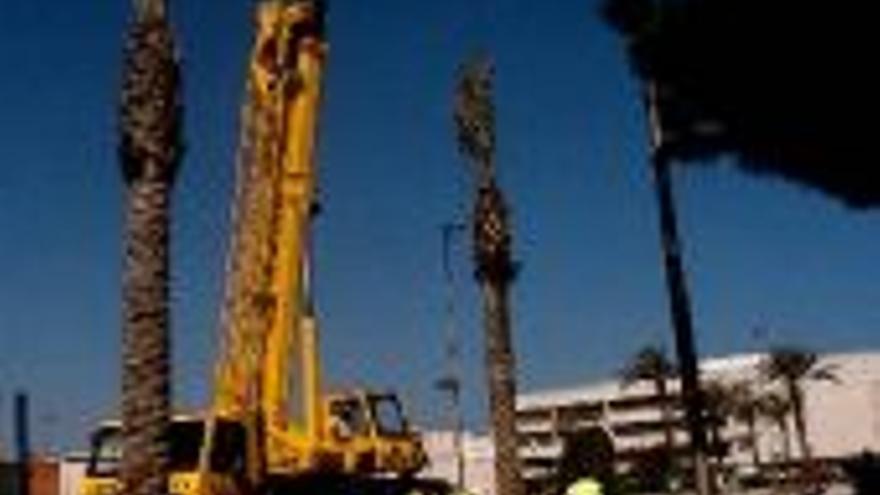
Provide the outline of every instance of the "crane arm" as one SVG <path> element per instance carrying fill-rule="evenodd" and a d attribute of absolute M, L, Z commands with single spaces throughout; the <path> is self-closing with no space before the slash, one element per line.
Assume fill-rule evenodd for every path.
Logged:
<path fill-rule="evenodd" d="M 214 409 L 235 416 L 258 407 L 270 427 L 291 428 L 313 433 L 319 428 L 319 365 L 316 352 L 317 338 L 308 287 L 310 221 L 315 202 L 315 143 L 324 49 L 321 12 L 312 1 L 266 0 L 258 5 L 256 36 L 248 70 L 247 98 L 243 111 L 236 198 L 233 209 L 233 238 L 227 270 L 226 295 L 222 318 L 223 348 L 217 371 Z"/>
<path fill-rule="evenodd" d="M 295 2 L 283 8 L 280 14 L 279 61 L 283 66 L 284 89 L 277 88 L 282 130 L 281 170 L 279 180 L 278 219 L 272 243 L 277 250 L 272 292 L 275 296 L 274 315 L 268 328 L 263 381 L 263 408 L 271 424 L 303 429 L 313 439 L 320 430 L 320 394 L 317 336 L 312 299 L 308 284 L 310 267 L 311 221 L 316 202 L 315 147 L 325 49 L 321 31 L 320 14 L 311 2 Z M 295 424 L 286 424 L 289 417 Z M 291 357 L 296 365 L 291 367 Z"/>

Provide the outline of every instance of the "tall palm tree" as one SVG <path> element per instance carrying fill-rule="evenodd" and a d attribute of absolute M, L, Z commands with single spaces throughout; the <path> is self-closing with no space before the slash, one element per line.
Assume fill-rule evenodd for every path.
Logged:
<path fill-rule="evenodd" d="M 731 413 L 734 418 L 747 426 L 748 432 L 749 443 L 752 453 L 752 459 L 754 466 L 759 467 L 761 463 L 760 451 L 758 442 L 757 427 L 757 421 L 759 413 L 758 402 L 750 383 L 744 380 L 733 383 L 729 388 L 729 393 L 728 400 L 730 401 Z"/>
<path fill-rule="evenodd" d="M 757 412 L 776 426 L 781 436 L 783 445 L 783 459 L 785 463 L 789 462 L 791 458 L 790 437 L 790 431 L 788 423 L 788 418 L 792 409 L 791 404 L 787 397 L 775 392 L 767 392 L 757 398 Z"/>
<path fill-rule="evenodd" d="M 127 495 L 159 495 L 167 493 L 169 460 L 168 429 L 170 420 L 171 388 L 168 292 L 168 261 L 170 197 L 181 154 L 180 128 L 181 124 L 180 76 L 173 38 L 167 17 L 167 3 L 162 0 L 136 0 L 134 18 L 127 35 L 120 107 L 120 162 L 127 189 L 126 230 L 123 281 L 123 314 L 122 413 L 123 455 L 120 475 L 123 493 Z"/>
<path fill-rule="evenodd" d="M 861 108 L 866 94 L 874 94 L 877 81 L 861 61 L 874 56 L 861 34 L 871 19 L 866 2 L 855 2 L 845 8 L 823 2 L 770 2 L 759 0 L 604 0 L 600 3 L 605 18 L 623 38 L 629 60 L 641 80 L 657 82 L 664 88 L 663 107 L 671 118 L 666 130 L 675 158 L 692 166 L 732 163 L 747 172 L 758 172 L 763 177 L 777 177 L 814 188 L 854 209 L 880 207 L 880 178 L 875 167 L 841 168 L 838 163 L 856 163 L 876 154 L 873 126 L 843 125 L 839 122 L 872 122 L 875 114 L 874 108 Z M 827 39 L 814 36 L 816 32 L 834 30 L 836 35 Z M 778 27 L 786 25 L 786 37 L 777 36 Z M 864 111 L 862 118 L 853 114 Z M 720 156 L 734 159 L 716 160 Z"/>
<path fill-rule="evenodd" d="M 670 362 L 664 350 L 659 347 L 648 345 L 639 350 L 623 368 L 620 373 L 623 386 L 629 386 L 637 382 L 643 381 L 653 384 L 657 396 L 660 402 L 660 411 L 664 429 L 664 445 L 667 457 L 670 462 L 673 458 L 674 446 L 674 426 L 671 405 L 668 389 L 668 380 L 676 375 L 674 365 Z"/>
<path fill-rule="evenodd" d="M 664 123 L 661 119 L 658 86 L 650 81 L 645 86 L 644 102 L 649 123 L 651 153 L 650 158 L 654 181 L 654 188 L 658 209 L 660 240 L 668 298 L 669 312 L 675 341 L 677 358 L 681 380 L 681 393 L 691 444 L 696 491 L 700 495 L 707 495 L 715 491 L 710 477 L 708 461 L 708 447 L 703 413 L 704 409 L 698 362 L 698 355 L 693 322 L 690 292 L 687 284 L 682 254 L 683 248 L 678 226 L 677 213 L 670 167 L 673 156 L 670 152 L 670 148 L 664 140 Z"/>
<path fill-rule="evenodd" d="M 516 391 L 515 358 L 511 336 L 509 290 L 515 274 L 515 266 L 511 259 L 511 233 L 508 209 L 502 192 L 495 177 L 494 165 L 495 149 L 494 104 L 492 100 L 492 64 L 484 59 L 474 59 L 462 68 L 455 96 L 454 118 L 457 128 L 459 149 L 474 166 L 477 185 L 473 217 L 473 245 L 477 279 L 482 293 L 486 342 L 486 362 L 492 432 L 496 450 L 495 463 L 496 493 L 507 495 L 525 495 L 521 474 L 515 419 L 515 401 Z"/>
<path fill-rule="evenodd" d="M 792 409 L 796 433 L 802 456 L 805 462 L 812 461 L 812 454 L 807 435 L 805 419 L 804 391 L 803 386 L 804 382 L 810 380 L 822 380 L 833 381 L 837 380 L 832 367 L 822 365 L 818 356 L 814 351 L 793 347 L 779 347 L 772 350 L 761 364 L 761 372 L 768 381 L 779 381 L 785 390 Z"/>

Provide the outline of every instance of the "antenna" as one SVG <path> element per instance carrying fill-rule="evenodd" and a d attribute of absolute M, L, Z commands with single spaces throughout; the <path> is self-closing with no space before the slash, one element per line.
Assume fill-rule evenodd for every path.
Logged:
<path fill-rule="evenodd" d="M 453 437 L 453 446 L 456 463 L 456 483 L 459 488 L 464 487 L 465 471 L 465 463 L 462 438 L 463 432 L 463 417 L 461 403 L 461 369 L 460 356 L 461 350 L 456 331 L 454 272 L 452 268 L 450 252 L 454 236 L 465 231 L 466 225 L 460 222 L 448 222 L 441 225 L 442 243 L 442 266 L 445 288 L 445 321 L 444 325 L 446 372 L 435 384 L 437 389 L 448 394 L 449 400 L 447 407 L 447 418 Z"/>
<path fill-rule="evenodd" d="M 17 488 L 16 493 L 19 495 L 30 495 L 29 475 L 30 451 L 30 440 L 28 396 L 25 391 L 21 390 L 15 393 L 14 400 L 14 422 L 17 463 Z"/>

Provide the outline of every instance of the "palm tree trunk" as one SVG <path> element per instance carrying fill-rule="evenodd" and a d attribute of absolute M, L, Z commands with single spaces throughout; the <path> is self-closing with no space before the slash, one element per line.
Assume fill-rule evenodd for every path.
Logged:
<path fill-rule="evenodd" d="M 782 436 L 783 448 L 783 458 L 786 464 L 791 461 L 791 456 L 790 431 L 788 423 L 787 417 L 782 417 L 784 418 L 779 419 L 778 425 L 780 432 Z"/>
<path fill-rule="evenodd" d="M 180 157 L 180 106 L 179 73 L 172 35 L 165 14 L 165 2 L 160 0 L 137 0 L 135 21 L 127 38 L 120 115 L 120 150 L 121 166 L 127 187 L 126 231 L 123 274 L 122 369 L 122 430 L 123 454 L 120 469 L 120 481 L 124 495 L 161 495 L 168 492 L 169 462 L 169 432 L 171 408 L 171 371 L 168 298 L 170 194 Z"/>
<path fill-rule="evenodd" d="M 756 419 L 753 413 L 747 419 L 747 423 L 749 439 L 751 444 L 753 465 L 757 468 L 759 468 L 761 464 L 760 447 L 758 443 L 758 439 L 756 425 Z"/>
<path fill-rule="evenodd" d="M 512 235 L 503 194 L 494 179 L 490 179 L 478 188 L 474 213 L 474 257 L 477 265 L 476 276 L 482 293 L 486 344 L 486 367 L 489 397 L 490 418 L 495 449 L 495 479 L 496 493 L 500 495 L 525 495 L 518 453 L 518 438 L 515 421 L 516 378 L 515 373 L 515 356 L 512 345 L 509 300 L 509 288 L 515 276 L 515 268 L 511 258 Z"/>
<path fill-rule="evenodd" d="M 484 306 L 486 337 L 486 363 L 488 378 L 490 417 L 496 454 L 495 470 L 497 493 L 508 495 L 524 495 L 522 482 L 515 419 L 515 399 L 516 395 L 515 376 L 515 357 L 512 349 L 507 285 L 484 281 L 481 285 Z"/>
<path fill-rule="evenodd" d="M 129 188 L 124 284 L 122 407 L 123 437 L 124 441 L 121 479 L 125 495 L 160 495 L 167 492 L 169 450 L 167 433 L 170 419 L 170 361 L 168 297 L 168 185 L 160 181 L 136 181 Z"/>
<path fill-rule="evenodd" d="M 514 353 L 511 336 L 509 300 L 509 289 L 516 272 L 511 253 L 512 237 L 507 208 L 503 194 L 494 177 L 494 153 L 495 139 L 491 65 L 484 58 L 465 66 L 457 91 L 455 117 L 461 149 L 473 162 L 477 170 L 477 184 L 473 216 L 473 253 L 476 266 L 475 275 L 482 293 L 486 344 L 486 368 L 493 439 L 495 443 L 495 485 L 497 495 L 525 495 L 518 453 L 518 438 L 515 421 L 516 378 Z"/>
<path fill-rule="evenodd" d="M 660 148 L 660 130 L 654 94 L 649 94 L 647 100 L 654 139 L 654 148 L 651 155 L 656 197 L 658 204 L 661 241 L 670 311 L 681 377 L 682 396 L 691 443 L 697 492 L 701 495 L 712 493 L 708 464 L 706 432 L 703 416 L 703 399 L 699 384 L 700 380 L 689 293 L 685 279 L 678 228 L 667 154 Z"/>
<path fill-rule="evenodd" d="M 807 436 L 805 418 L 803 392 L 797 383 L 789 383 L 788 388 L 792 403 L 792 410 L 798 442 L 801 450 L 802 458 L 805 463 L 809 463 L 812 459 L 812 453 Z"/>

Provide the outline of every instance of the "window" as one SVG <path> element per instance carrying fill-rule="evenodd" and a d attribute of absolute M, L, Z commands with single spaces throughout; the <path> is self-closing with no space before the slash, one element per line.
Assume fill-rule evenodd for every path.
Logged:
<path fill-rule="evenodd" d="M 189 421 L 173 421 L 169 429 L 170 467 L 171 471 L 193 471 L 197 469 L 204 435 L 204 423 L 198 419 Z M 89 462 L 88 475 L 98 477 L 117 477 L 123 449 L 121 428 L 117 426 L 107 426 L 98 430 L 93 436 L 92 454 Z M 216 458 L 212 457 L 212 469 L 224 470 L 229 469 L 240 460 L 235 458 L 235 452 L 244 452 L 244 432 L 241 425 L 221 421 L 218 426 L 215 451 L 212 455 L 220 456 Z"/>
<path fill-rule="evenodd" d="M 244 427 L 239 423 L 219 420 L 217 423 L 214 435 L 213 449 L 211 455 L 211 469 L 216 472 L 226 472 L 239 474 L 243 474 L 245 470 L 245 465 L 246 435 Z"/>
<path fill-rule="evenodd" d="M 88 476 L 97 477 L 112 477 L 117 474 L 122 455 L 122 444 L 120 431 L 118 427 L 106 427 L 100 429 L 93 435 L 92 444 L 92 452 L 87 471 Z"/>
<path fill-rule="evenodd" d="M 345 399 L 334 401 L 331 406 L 331 412 L 334 432 L 339 438 L 346 439 L 356 436 L 361 436 L 369 434 L 369 424 L 365 409 L 360 401 L 356 398 Z"/>
<path fill-rule="evenodd" d="M 170 469 L 173 471 L 195 471 L 198 467 L 199 457 L 202 443 L 204 436 L 204 425 L 202 421 L 174 421 L 171 426 L 169 431 L 170 439 Z"/>
<path fill-rule="evenodd" d="M 390 395 L 384 396 L 372 396 L 370 399 L 379 434 L 388 435 L 403 435 L 407 433 L 407 425 L 402 413 L 399 402 L 395 396 Z"/>

